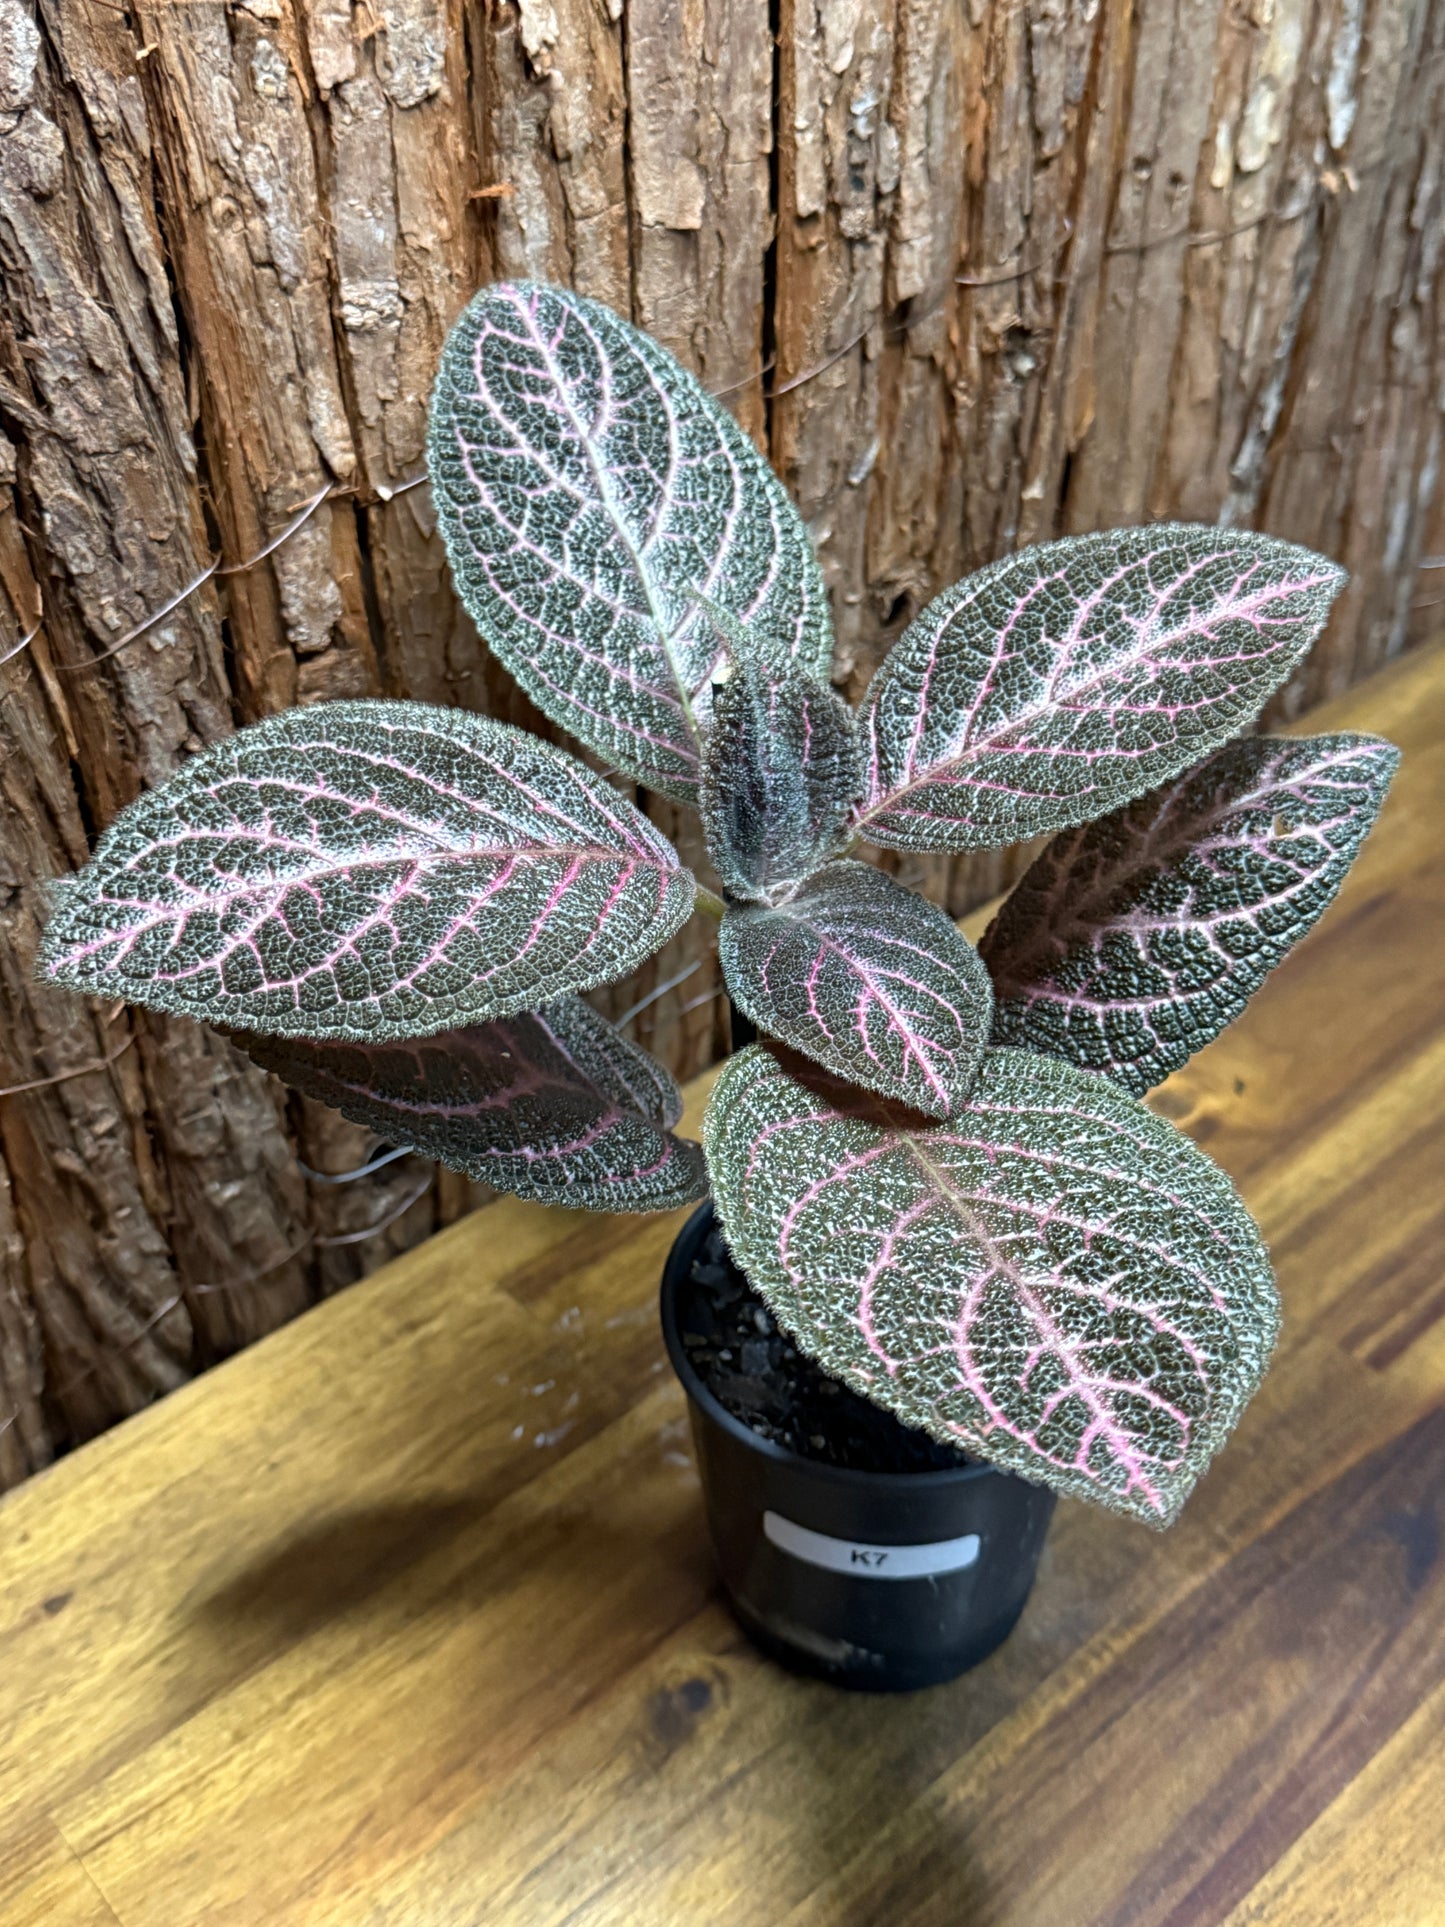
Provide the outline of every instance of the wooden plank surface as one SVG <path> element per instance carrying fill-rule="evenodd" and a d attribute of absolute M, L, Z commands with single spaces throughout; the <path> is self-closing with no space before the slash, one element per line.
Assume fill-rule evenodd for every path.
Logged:
<path fill-rule="evenodd" d="M 558 1926 L 1129 1927 L 1422 1927 L 1445 1918 L 1445 941 L 1445 650 L 1422 652 L 1310 721 L 1380 730 L 1408 751 L 1394 794 L 1341 901 L 1234 1027 L 1153 1099 L 1235 1175 L 1274 1249 L 1288 1316 L 1280 1357 L 1237 1435 L 1168 1536 L 1062 1502 L 1034 1598 L 1014 1639 L 955 1685 L 892 1701 L 791 1678 L 755 1656 L 726 1615 L 710 1571 L 680 1394 L 662 1360 L 654 1288 L 677 1220 L 598 1219 L 504 1202 L 454 1228 L 31 1481 L 0 1505 L 0 1920 L 5 1927 Z"/>

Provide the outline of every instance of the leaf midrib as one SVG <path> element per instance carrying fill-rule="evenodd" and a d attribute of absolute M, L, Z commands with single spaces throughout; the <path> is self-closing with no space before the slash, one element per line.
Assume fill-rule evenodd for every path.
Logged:
<path fill-rule="evenodd" d="M 1012 1280 L 1037 1330 L 1058 1356 L 1067 1359 L 1074 1389 L 1096 1419 L 1107 1428 L 1110 1444 L 1121 1432 L 1118 1419 L 1093 1391 L 1086 1367 L 1077 1359 L 1073 1348 L 1031 1291 L 1022 1272 L 1000 1249 L 979 1216 L 972 1211 L 941 1168 L 923 1150 L 915 1136 L 905 1139 L 905 1148 L 943 1204 L 956 1211 L 991 1256 L 992 1268 Z M 1166 1509 L 1163 1499 L 1134 1453 L 1128 1462 L 1131 1477 L 1163 1514 Z M 1014 1435 L 1033 1450 L 1033 1441 L 1023 1432 Z"/>
<path fill-rule="evenodd" d="M 575 409 L 565 381 L 531 314 L 524 311 L 524 323 L 554 382 L 562 407 L 582 448 L 602 504 L 632 562 L 641 583 L 650 614 L 663 647 L 694 746 L 694 761 L 700 760 L 702 739 L 692 700 L 692 693 L 680 670 L 673 648 L 673 633 L 658 604 L 651 574 L 612 494 L 604 467 L 600 464 L 589 433 Z"/>
<path fill-rule="evenodd" d="M 154 897 L 136 898 L 108 895 L 101 901 L 113 908 L 131 908 L 151 913 L 148 919 L 111 934 L 133 936 L 148 922 L 150 928 L 206 910 L 218 910 L 271 897 L 279 898 L 292 889 L 388 865 L 409 863 L 424 869 L 447 863 L 489 860 L 533 865 L 550 858 L 622 865 L 639 870 L 662 870 L 667 876 L 680 875 L 655 862 L 650 865 L 629 854 L 593 848 L 576 851 L 546 845 L 532 850 L 511 848 L 477 851 L 402 852 L 296 872 L 280 878 L 241 884 L 224 894 L 194 893 L 182 901 L 157 905 Z"/>

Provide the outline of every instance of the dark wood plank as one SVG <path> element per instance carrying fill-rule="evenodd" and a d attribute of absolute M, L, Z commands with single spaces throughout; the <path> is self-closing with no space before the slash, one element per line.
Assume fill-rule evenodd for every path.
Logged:
<path fill-rule="evenodd" d="M 857 1917 L 923 1926 L 955 1921 L 948 1892 L 954 1862 L 966 1862 L 982 1918 L 1198 1927 L 1224 1919 L 1440 1684 L 1445 1627 L 1445 1411 L 1435 1411 L 1315 1493 L 1156 1619 L 1110 1666 L 1048 1712 L 996 1777 L 966 1755 L 903 1818 L 906 1842 L 870 1841 L 797 1916 L 800 1921 Z"/>

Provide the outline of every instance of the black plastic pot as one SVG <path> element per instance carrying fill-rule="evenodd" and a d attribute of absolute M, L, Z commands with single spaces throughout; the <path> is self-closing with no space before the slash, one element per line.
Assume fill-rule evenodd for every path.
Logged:
<path fill-rule="evenodd" d="M 1054 1501 L 1053 1493 L 982 1464 L 938 1471 L 871 1473 L 812 1462 L 759 1435 L 721 1406 L 693 1367 L 683 1343 L 686 1289 L 694 1259 L 713 1224 L 710 1202 L 692 1215 L 673 1246 L 663 1277 L 660 1314 L 669 1355 L 688 1397 L 692 1433 L 715 1555 L 733 1610 L 755 1643 L 783 1664 L 848 1687 L 882 1691 L 910 1690 L 952 1679 L 993 1652 L 1014 1628 L 1031 1590 Z"/>

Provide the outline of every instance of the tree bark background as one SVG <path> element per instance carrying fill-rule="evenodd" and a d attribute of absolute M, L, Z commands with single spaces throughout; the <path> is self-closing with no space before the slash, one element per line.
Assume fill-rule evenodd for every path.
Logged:
<path fill-rule="evenodd" d="M 1445 401 L 1445 0 L 774 0 L 428 0 L 0 0 L 0 1011 L 0 1486 L 14 1480 L 482 1200 L 477 1189 L 408 1157 L 337 1185 L 373 1148 L 364 1133 L 282 1092 L 199 1027 L 71 1002 L 30 981 L 46 878 L 72 868 L 125 801 L 234 725 L 297 701 L 390 692 L 536 721 L 452 599 L 420 472 L 426 397 L 444 330 L 477 284 L 522 273 L 571 284 L 634 317 L 701 374 L 770 454 L 812 528 L 835 603 L 838 683 L 856 698 L 892 638 L 933 592 L 974 565 L 1053 534 L 1169 516 L 1261 526 L 1327 551 L 1353 571 L 1330 632 L 1276 709 L 1293 715 L 1424 635 L 1444 585 L 1445 493 L 1437 487 Z M 632 1028 L 684 1076 L 719 1053 L 723 1011 L 704 934 L 684 933 L 610 1004 L 614 1015 L 694 965 Z M 1005 884 L 1019 866 L 1010 855 L 901 865 L 956 912 Z M 143 634 L 130 634 L 208 569 L 252 557 L 330 487 L 304 523 L 252 568 L 212 575 Z M 691 828 L 663 803 L 658 818 L 693 851 Z"/>

